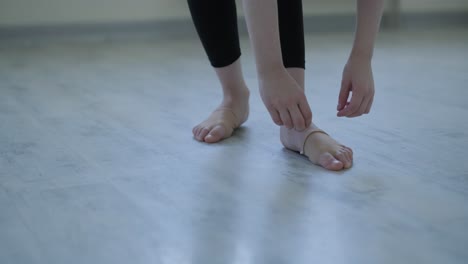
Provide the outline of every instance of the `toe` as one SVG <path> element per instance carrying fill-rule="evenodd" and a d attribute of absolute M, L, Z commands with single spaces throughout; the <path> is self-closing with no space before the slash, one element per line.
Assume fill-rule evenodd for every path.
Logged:
<path fill-rule="evenodd" d="M 194 136 L 197 134 L 197 131 L 199 127 L 198 126 L 194 126 L 196 127 L 193 127 L 192 132 Z"/>
<path fill-rule="evenodd" d="M 347 157 L 346 151 L 340 151 L 342 152 L 338 152 L 335 156 L 337 159 L 343 163 L 345 169 L 346 169 L 351 167 L 351 161 L 348 156 Z"/>
<path fill-rule="evenodd" d="M 347 162 L 346 162 L 344 167 L 346 168 L 344 169 L 347 169 L 351 167 L 352 167 L 352 159 L 349 153 L 346 153 L 344 154 L 347 160 Z"/>
<path fill-rule="evenodd" d="M 353 160 L 353 155 L 352 151 L 346 151 L 345 154 L 350 164 L 348 168 L 352 166 Z"/>
<path fill-rule="evenodd" d="M 339 160 L 337 160 L 334 156 L 327 152 L 322 154 L 321 155 L 319 159 L 319 164 L 323 167 L 329 170 L 333 170 L 335 171 L 342 170 L 344 166 L 343 162 Z"/>
<path fill-rule="evenodd" d="M 210 131 L 210 129 L 205 127 L 201 129 L 198 135 L 199 140 L 202 141 L 203 141 L 206 136 L 207 136 Z"/>
<path fill-rule="evenodd" d="M 197 132 L 196 136 L 195 136 L 198 141 L 203 141 L 203 137 L 201 137 L 202 132 L 203 134 L 204 127 L 200 127 Z"/>
<path fill-rule="evenodd" d="M 216 125 L 204 138 L 205 142 L 210 143 L 214 143 L 220 141 L 225 135 L 225 128 L 221 125 Z"/>
<path fill-rule="evenodd" d="M 352 162 L 353 160 L 353 152 L 351 148 L 346 148 L 348 149 L 348 153 L 351 159 Z"/>
<path fill-rule="evenodd" d="M 349 162 L 349 165 L 344 167 L 348 168 L 351 167 L 353 162 L 353 152 L 351 148 L 344 146 L 343 147 L 343 152 Z"/>
<path fill-rule="evenodd" d="M 193 127 L 192 132 L 194 136 L 196 136 L 199 128 L 198 124 L 197 126 Z"/>
<path fill-rule="evenodd" d="M 195 128 L 194 129 L 193 134 L 195 139 L 199 141 L 200 141 L 199 135 L 201 130 L 201 127 L 197 127 Z"/>

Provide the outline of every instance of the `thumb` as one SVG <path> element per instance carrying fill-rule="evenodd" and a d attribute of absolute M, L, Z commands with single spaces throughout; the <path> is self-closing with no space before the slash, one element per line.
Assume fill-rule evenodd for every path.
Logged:
<path fill-rule="evenodd" d="M 347 79 L 343 79 L 341 83 L 341 87 L 338 100 L 337 111 L 339 111 L 343 109 L 346 106 L 347 100 L 348 99 L 351 88 L 351 84 Z"/>

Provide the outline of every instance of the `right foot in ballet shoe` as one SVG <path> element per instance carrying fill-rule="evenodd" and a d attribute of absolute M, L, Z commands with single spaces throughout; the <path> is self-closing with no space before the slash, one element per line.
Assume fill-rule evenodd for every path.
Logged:
<path fill-rule="evenodd" d="M 339 143 L 313 124 L 311 126 L 303 131 L 298 131 L 284 127 L 280 127 L 280 139 L 284 146 L 289 149 L 300 153 L 308 157 L 311 162 L 324 168 L 330 170 L 337 171 L 350 168 L 352 166 L 353 158 L 353 153 L 350 148 Z"/>
<path fill-rule="evenodd" d="M 204 121 L 194 127 L 192 131 L 195 139 L 201 142 L 211 143 L 215 143 L 232 136 L 235 129 L 239 127 L 247 120 L 249 113 L 249 92 L 247 89 L 239 95 L 233 96 L 224 99 L 222 104 L 212 112 L 210 116 Z"/>

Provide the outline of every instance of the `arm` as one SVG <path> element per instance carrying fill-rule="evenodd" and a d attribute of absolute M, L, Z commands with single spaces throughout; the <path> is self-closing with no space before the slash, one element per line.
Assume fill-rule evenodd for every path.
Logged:
<path fill-rule="evenodd" d="M 245 17 L 255 57 L 257 67 L 257 71 L 260 78 L 266 78 L 273 72 L 279 72 L 284 68 L 283 65 L 280 41 L 278 19 L 277 0 L 243 0 Z"/>
<path fill-rule="evenodd" d="M 257 69 L 261 97 L 273 120 L 278 125 L 284 125 L 289 128 L 294 128 L 297 130 L 303 130 L 311 124 L 312 115 L 303 90 L 288 73 L 283 64 L 281 49 L 279 28 L 278 21 L 278 13 L 277 0 L 243 0 L 243 3 L 247 25 L 255 57 Z"/>
<path fill-rule="evenodd" d="M 384 6 L 384 0 L 357 0 L 357 24 L 353 46 L 351 53 L 344 69 L 337 109 L 339 111 L 337 115 L 339 116 L 354 117 L 369 113 L 373 101 L 374 93 L 374 84 L 371 65 L 375 41 L 379 28 Z M 347 102 L 349 95 L 353 90 L 351 101 Z"/>
<path fill-rule="evenodd" d="M 357 0 L 357 25 L 353 47 L 351 54 L 355 56 L 361 56 L 365 57 L 370 60 L 372 58 L 375 40 L 380 27 L 380 23 L 383 11 L 384 4 L 384 0 Z"/>

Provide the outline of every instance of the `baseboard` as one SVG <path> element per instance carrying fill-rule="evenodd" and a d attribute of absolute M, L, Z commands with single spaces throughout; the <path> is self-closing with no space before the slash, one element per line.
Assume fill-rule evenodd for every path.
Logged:
<path fill-rule="evenodd" d="M 167 38 L 183 37 L 190 36 L 188 37 L 197 36 L 191 20 L 187 19 L 177 19 L 179 20 L 155 21 L 131 22 L 115 23 L 97 23 L 77 24 L 55 25 L 22 26 L 0 27 L 0 39 L 25 38 L 63 37 L 78 36 L 96 36 L 109 37 L 123 35 L 137 35 L 142 34 Z"/>
<path fill-rule="evenodd" d="M 408 29 L 416 29 L 420 28 L 423 29 L 451 27 L 462 27 L 466 28 L 468 25 L 468 10 L 464 10 L 455 12 L 431 13 L 414 13 L 402 14 L 400 17 L 400 27 Z"/>
<path fill-rule="evenodd" d="M 0 26 L 0 39 L 22 39 L 77 36 L 88 35 L 108 37 L 124 35 L 140 34 L 148 36 L 155 36 L 165 38 L 188 38 L 196 37 L 196 33 L 191 19 L 183 19 L 167 21 L 155 21 L 100 24 L 80 24 L 58 25 L 16 26 Z M 384 15 L 382 22 L 382 30 L 393 28 L 406 29 L 436 28 L 445 27 L 464 27 L 468 26 L 468 11 L 459 11 L 461 12 L 439 13 L 409 13 L 401 14 L 396 22 L 394 17 Z M 349 32 L 354 30 L 355 20 L 354 14 L 344 14 L 340 15 L 312 15 L 304 17 L 304 26 L 306 33 L 325 32 Z M 244 36 L 248 33 L 243 19 L 239 19 L 238 23 L 240 35 Z"/>

